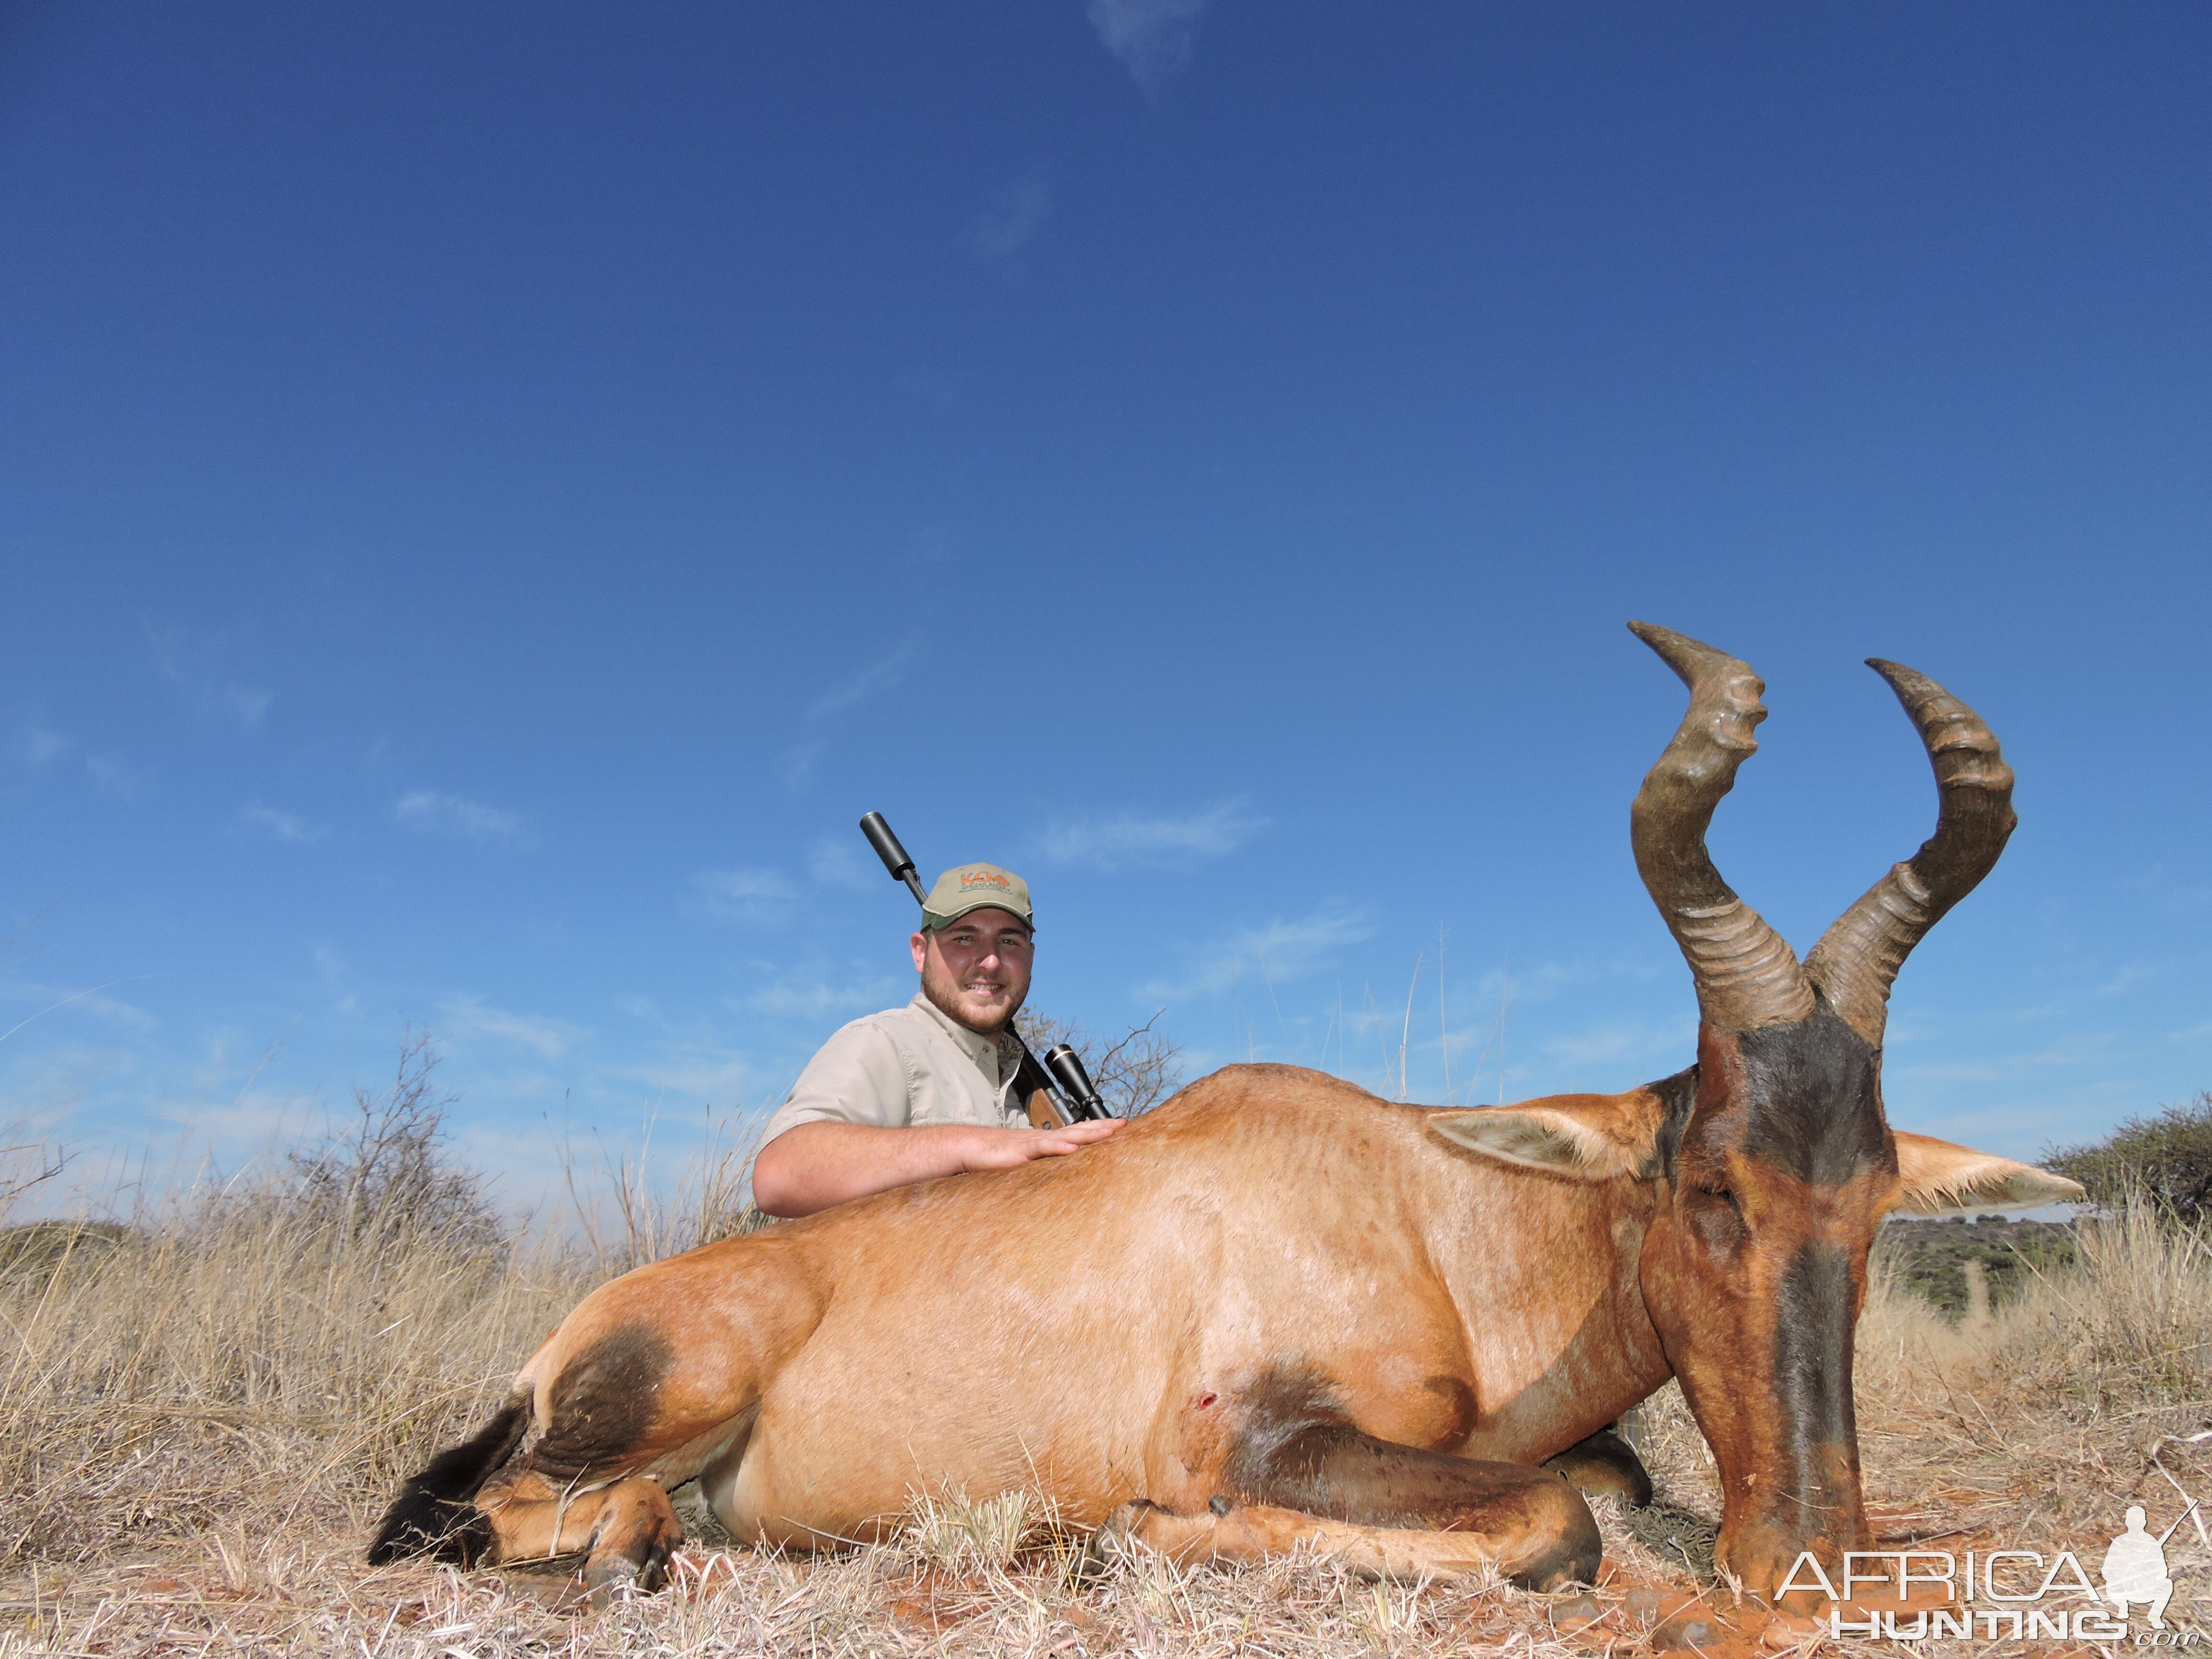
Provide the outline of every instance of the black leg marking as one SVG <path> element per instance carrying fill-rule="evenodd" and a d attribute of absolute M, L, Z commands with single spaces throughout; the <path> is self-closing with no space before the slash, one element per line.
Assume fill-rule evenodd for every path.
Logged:
<path fill-rule="evenodd" d="M 664 1336 L 648 1326 L 633 1323 L 611 1329 L 565 1365 L 550 1390 L 549 1419 L 544 1436 L 529 1454 L 527 1467 L 558 1485 L 616 1470 L 644 1439 L 657 1417 L 661 1386 L 674 1364 L 674 1350 Z"/>
<path fill-rule="evenodd" d="M 470 1503 L 489 1476 L 507 1463 L 529 1425 L 530 1402 L 526 1395 L 513 1396 L 471 1438 L 436 1455 L 422 1471 L 405 1482 L 382 1521 L 367 1554 L 370 1565 L 385 1565 L 424 1553 L 470 1566 L 486 1554 L 494 1540 L 488 1519 Z"/>

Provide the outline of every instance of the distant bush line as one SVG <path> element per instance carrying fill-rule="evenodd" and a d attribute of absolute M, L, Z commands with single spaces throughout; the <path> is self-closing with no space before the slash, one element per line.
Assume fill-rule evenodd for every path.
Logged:
<path fill-rule="evenodd" d="M 2013 1220 L 2001 1215 L 1982 1215 L 1972 1219 L 1892 1218 L 1884 1224 L 1878 1235 L 1874 1269 L 1948 1315 L 1964 1315 L 1972 1305 L 1974 1270 L 1979 1268 L 1990 1309 L 2015 1298 L 2037 1276 L 2074 1267 L 2079 1256 L 2075 1224 Z"/>

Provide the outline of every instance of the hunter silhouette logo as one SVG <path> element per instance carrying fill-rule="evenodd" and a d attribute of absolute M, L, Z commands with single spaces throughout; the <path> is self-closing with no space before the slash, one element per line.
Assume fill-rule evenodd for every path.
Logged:
<path fill-rule="evenodd" d="M 1906 1642 L 1950 1639 L 2116 1642 L 2127 1638 L 2131 1610 L 2141 1609 L 2148 1626 L 2135 1638 L 2138 1645 L 2197 1645 L 2209 1638 L 2193 1627 L 2170 1632 L 2164 1615 L 2176 1590 L 2165 1547 L 2185 1521 L 2192 1521 L 2211 1558 L 2212 1540 L 2193 1497 L 2162 1533 L 2150 1533 L 2145 1507 L 2131 1504 L 2124 1513 L 2124 1530 L 2112 1539 L 2100 1564 L 2104 1588 L 2100 1594 L 2079 1557 L 2069 1549 L 2048 1559 L 2039 1551 L 2004 1547 L 1962 1553 L 1908 1549 L 1848 1553 L 1833 1578 L 1808 1551 L 1800 1554 L 1777 1593 L 1816 1589 L 1834 1602 L 1828 1614 L 1831 1637 Z M 1922 1607 L 1906 1611 L 1915 1586 L 1923 1587 Z M 1880 1605 L 1892 1600 L 1900 1605 L 1893 1611 Z"/>
<path fill-rule="evenodd" d="M 2166 1628 L 2162 1616 L 2175 1588 L 2168 1575 L 2164 1545 L 2185 1519 L 2196 1511 L 2198 1504 L 2193 1498 L 2181 1516 L 2154 1539 L 2146 1530 L 2146 1510 L 2140 1505 L 2130 1506 L 2125 1512 L 2126 1530 L 2112 1540 L 2101 1565 L 2106 1597 L 2114 1604 L 2121 1620 L 2128 1618 L 2131 1603 L 2146 1607 L 2150 1625 L 2158 1630 Z"/>

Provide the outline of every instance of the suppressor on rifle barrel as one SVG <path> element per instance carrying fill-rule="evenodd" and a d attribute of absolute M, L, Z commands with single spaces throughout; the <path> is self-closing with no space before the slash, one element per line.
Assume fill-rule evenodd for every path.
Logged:
<path fill-rule="evenodd" d="M 902 881 L 910 890 L 918 902 L 926 902 L 927 894 L 916 874 L 915 866 L 880 811 L 870 811 L 860 819 L 859 826 L 892 878 Z"/>

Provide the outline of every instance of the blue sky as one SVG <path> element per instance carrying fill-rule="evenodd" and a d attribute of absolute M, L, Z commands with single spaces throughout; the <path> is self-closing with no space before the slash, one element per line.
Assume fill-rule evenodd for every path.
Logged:
<path fill-rule="evenodd" d="M 1041 910 L 1036 1007 L 1110 1030 L 1160 1010 L 1193 1074 L 1248 1054 L 1331 1068 L 1429 1101 L 1626 1087 L 1688 1062 L 1693 999 L 1628 856 L 1626 803 L 1682 711 L 1679 685 L 1622 626 L 1648 617 L 1729 647 L 1765 675 L 1771 716 L 1712 837 L 1723 872 L 1800 948 L 1933 824 L 1934 792 L 1911 732 L 1863 657 L 1905 660 L 1978 706 L 2019 769 L 2021 827 L 1998 871 L 1914 955 L 1893 1001 L 1887 1092 L 1896 1122 L 2022 1154 L 2212 1086 L 2204 643 L 2212 521 L 2212 14 L 2199 4 L 1391 7 L 1062 0 L 1040 5 L 17 7 L 0 15 L 1 811 L 6 818 L 0 1115 L 78 1144 L 234 1157 L 379 1078 L 407 1024 L 441 1034 L 465 1146 L 520 1197 L 543 1186 L 551 1139 L 769 1109 L 837 1023 L 908 995 L 909 901 L 874 868 L 854 822 L 883 809 L 927 867 L 988 857 L 1029 876 Z"/>

